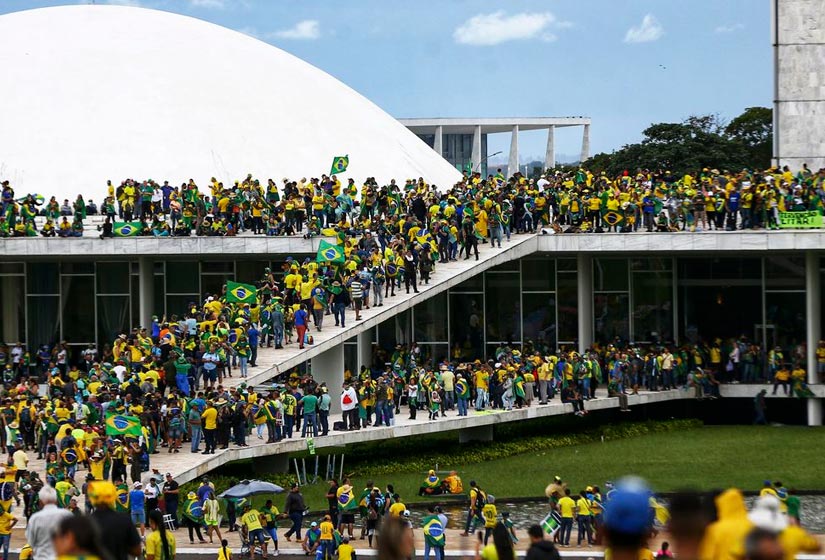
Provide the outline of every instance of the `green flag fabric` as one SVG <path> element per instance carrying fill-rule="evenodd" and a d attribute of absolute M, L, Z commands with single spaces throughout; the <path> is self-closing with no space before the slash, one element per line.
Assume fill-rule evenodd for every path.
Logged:
<path fill-rule="evenodd" d="M 257 302 L 257 290 L 254 285 L 245 284 L 229 281 L 227 281 L 226 298 L 227 303 L 246 303 L 251 304 Z"/>
<path fill-rule="evenodd" d="M 113 233 L 115 237 L 132 237 L 140 235 L 142 229 L 142 225 L 140 221 L 133 221 L 129 222 L 114 222 L 113 227 Z"/>
<path fill-rule="evenodd" d="M 333 160 L 331 168 L 330 175 L 332 175 L 345 172 L 348 166 L 349 162 L 348 156 L 336 156 Z"/>
<path fill-rule="evenodd" d="M 113 414 L 107 416 L 105 420 L 105 431 L 107 435 L 125 435 L 135 437 L 140 437 L 142 433 L 141 423 L 139 417 L 130 416 L 119 414 Z"/>
<path fill-rule="evenodd" d="M 334 245 L 324 240 L 320 240 L 319 247 L 316 258 L 316 261 L 320 263 L 326 261 L 331 263 L 340 264 L 344 263 L 345 257 L 343 247 L 336 245 Z"/>

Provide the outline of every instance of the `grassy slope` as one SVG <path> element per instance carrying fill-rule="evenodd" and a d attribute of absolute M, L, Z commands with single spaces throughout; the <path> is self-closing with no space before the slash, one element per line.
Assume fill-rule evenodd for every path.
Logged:
<path fill-rule="evenodd" d="M 765 427 L 733 426 L 728 427 L 711 427 L 676 433 L 657 434 L 603 443 L 586 444 L 537 454 L 526 454 L 485 463 L 468 465 L 439 465 L 440 470 L 456 468 L 464 481 L 465 489 L 472 478 L 492 494 L 501 497 L 526 497 L 543 495 L 545 487 L 554 475 L 562 476 L 575 491 L 589 484 L 603 485 L 606 480 L 615 480 L 626 474 L 635 474 L 646 478 L 657 492 L 686 488 L 707 489 L 735 486 L 756 491 L 764 479 L 781 480 L 789 487 L 801 489 L 824 489 L 825 481 L 814 466 L 821 461 L 821 446 L 825 438 L 825 430 L 800 427 Z M 421 501 L 415 496 L 425 474 L 420 471 L 383 477 L 374 481 L 381 486 L 391 482 L 405 501 Z M 302 489 L 312 510 L 327 507 L 323 498 L 327 484 L 316 484 Z M 365 477 L 354 477 L 353 486 L 363 488 Z"/>

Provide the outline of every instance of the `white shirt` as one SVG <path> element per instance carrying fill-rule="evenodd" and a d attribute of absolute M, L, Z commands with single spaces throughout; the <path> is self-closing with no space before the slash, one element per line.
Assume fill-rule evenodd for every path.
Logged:
<path fill-rule="evenodd" d="M 34 514 L 29 520 L 26 529 L 26 538 L 33 551 L 33 560 L 54 560 L 56 556 L 52 543 L 53 534 L 61 519 L 74 515 L 67 510 L 59 508 L 54 504 L 46 504 L 42 510 Z"/>
<path fill-rule="evenodd" d="M 342 393 L 341 398 L 341 407 L 342 411 L 347 411 L 355 409 L 358 405 L 358 399 L 357 394 L 354 388 L 350 387 Z M 345 397 L 349 396 L 348 403 L 345 402 Z"/>

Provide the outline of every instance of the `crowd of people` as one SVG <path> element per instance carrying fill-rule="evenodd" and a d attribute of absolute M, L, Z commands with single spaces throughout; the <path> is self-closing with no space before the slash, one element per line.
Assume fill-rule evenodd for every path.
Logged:
<path fill-rule="evenodd" d="M 193 179 L 178 186 L 147 180 L 127 179 L 116 185 L 107 181 L 107 195 L 99 206 L 79 194 L 73 202 L 31 194 L 18 198 L 8 180 L 2 182 L 0 237 L 75 237 L 84 235 L 84 220 L 95 213 L 105 217 L 101 237 L 113 237 L 116 222 L 138 224 L 131 235 L 172 236 L 230 236 L 245 232 L 269 236 L 375 232 L 382 245 L 401 229 L 406 217 L 412 215 L 435 235 L 443 227 L 452 243 L 466 243 L 464 229 L 497 243 L 515 232 L 547 230 L 578 232 L 778 229 L 780 211 L 823 211 L 822 171 L 814 173 L 805 165 L 795 174 L 787 166 L 763 171 L 703 169 L 681 175 L 665 170 L 639 170 L 612 176 L 583 169 L 551 169 L 532 179 L 517 173 L 507 179 L 500 171 L 485 178 L 479 173 L 465 174 L 462 181 L 443 190 L 420 179 L 382 185 L 370 177 L 359 186 L 351 178 L 344 183 L 335 175 L 296 180 L 284 178 L 281 185 L 271 178 L 264 183 L 250 175 L 229 185 L 212 177 L 203 192 Z M 45 221 L 39 229 L 35 217 L 44 215 Z"/>

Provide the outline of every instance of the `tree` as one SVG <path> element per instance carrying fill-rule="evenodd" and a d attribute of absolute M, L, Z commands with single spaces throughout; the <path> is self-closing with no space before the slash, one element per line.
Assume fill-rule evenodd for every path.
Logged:
<path fill-rule="evenodd" d="M 751 159 L 750 166 L 759 169 L 766 169 L 771 165 L 773 133 L 772 110 L 764 107 L 750 107 L 728 124 L 724 131 L 726 136 L 741 143 L 750 150 Z"/>
<path fill-rule="evenodd" d="M 772 110 L 758 107 L 749 109 L 727 125 L 718 115 L 707 115 L 691 116 L 681 123 L 663 123 L 653 124 L 643 131 L 644 139 L 639 143 L 626 145 L 611 154 L 598 154 L 586 161 L 585 166 L 596 172 L 604 171 L 614 176 L 624 171 L 635 172 L 640 169 L 669 170 L 679 175 L 707 167 L 731 170 L 738 170 L 746 167 L 752 169 L 763 169 L 769 166 L 772 132 L 770 126 Z M 767 160 L 764 152 L 767 145 Z"/>

